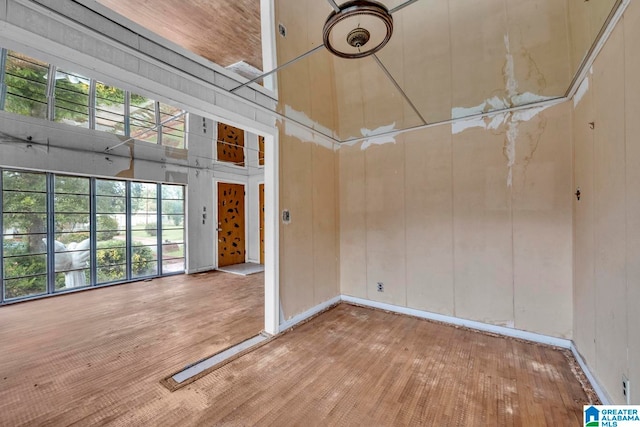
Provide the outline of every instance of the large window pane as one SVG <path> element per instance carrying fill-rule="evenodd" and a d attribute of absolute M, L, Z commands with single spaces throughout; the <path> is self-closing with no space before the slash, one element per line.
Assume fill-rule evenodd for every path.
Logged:
<path fill-rule="evenodd" d="M 131 201 L 132 213 L 131 217 L 132 233 L 132 276 L 137 278 L 158 274 L 158 234 L 157 197 L 158 185 L 150 183 L 132 183 L 131 188 L 132 197 Z"/>
<path fill-rule="evenodd" d="M 55 121 L 88 128 L 89 122 L 89 94 L 90 80 L 87 78 L 78 74 L 61 70 L 57 70 L 55 76 Z"/>
<path fill-rule="evenodd" d="M 135 242 L 132 248 L 132 276 L 136 278 L 158 274 L 157 265 L 157 246 L 145 246 Z"/>
<path fill-rule="evenodd" d="M 104 241 L 98 243 L 98 247 L 96 255 L 97 269 L 97 275 L 98 283 L 103 283 L 126 280 L 126 249 L 124 241 Z"/>
<path fill-rule="evenodd" d="M 156 114 L 156 102 L 145 97 L 132 93 L 130 103 L 130 134 L 134 139 L 155 143 L 157 143 Z"/>
<path fill-rule="evenodd" d="M 127 261 L 126 254 L 127 239 L 126 234 L 126 186 L 125 182 L 113 180 L 96 180 L 96 222 L 97 230 L 96 234 L 97 246 L 96 258 L 97 266 L 97 283 L 105 283 L 126 280 L 126 265 Z"/>
<path fill-rule="evenodd" d="M 160 122 L 163 123 L 162 130 L 162 145 L 178 148 L 185 148 L 185 131 L 186 115 L 183 110 L 178 108 L 161 103 L 159 103 L 160 113 Z"/>
<path fill-rule="evenodd" d="M 125 94 L 124 90 L 98 82 L 96 84 L 96 129 L 99 130 L 121 135 L 125 133 L 124 127 L 125 121 Z"/>
<path fill-rule="evenodd" d="M 3 190 L 29 191 L 32 192 L 46 192 L 46 175 L 42 173 L 38 173 L 6 170 L 3 173 Z"/>
<path fill-rule="evenodd" d="M 47 268 L 46 255 L 47 246 L 46 241 L 47 226 L 46 207 L 46 174 L 17 171 L 3 171 L 2 211 L 3 225 L 2 239 L 3 251 L 3 282 L 5 286 L 5 299 L 19 298 L 47 292 L 46 281 Z"/>
<path fill-rule="evenodd" d="M 117 196 L 124 197 L 126 194 L 126 186 L 124 181 L 106 180 L 102 180 L 98 179 L 96 182 L 96 195 Z"/>
<path fill-rule="evenodd" d="M 25 277 L 17 279 L 4 280 L 5 294 L 5 299 L 12 299 L 38 295 L 47 293 L 47 279 L 46 275 L 39 275 L 37 276 Z"/>
<path fill-rule="evenodd" d="M 5 81 L 6 85 L 6 93 L 5 110 L 13 113 L 45 119 L 47 118 L 47 88 L 48 64 L 13 51 L 9 51 L 7 56 Z"/>
<path fill-rule="evenodd" d="M 72 194 L 89 194 L 90 181 L 88 178 L 80 177 L 63 176 L 57 175 L 55 178 L 54 188 L 55 186 L 55 192 L 59 194 L 61 193 Z"/>
<path fill-rule="evenodd" d="M 56 226 L 55 239 L 55 252 L 54 256 L 55 266 L 55 289 L 58 290 L 85 287 L 90 285 L 90 274 L 86 274 L 90 268 L 90 198 L 89 194 L 90 182 L 89 178 L 62 176 L 54 176 L 54 217 Z"/>
<path fill-rule="evenodd" d="M 184 186 L 163 184 L 162 187 L 162 219 L 161 230 L 162 252 L 162 273 L 168 273 L 184 271 L 185 260 L 184 249 L 184 220 L 185 216 L 184 195 Z"/>

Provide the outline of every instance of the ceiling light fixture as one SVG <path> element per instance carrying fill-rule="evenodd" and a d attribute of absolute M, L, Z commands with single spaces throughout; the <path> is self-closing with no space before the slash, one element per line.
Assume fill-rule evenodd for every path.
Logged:
<path fill-rule="evenodd" d="M 387 44 L 393 32 L 393 18 L 385 6 L 377 2 L 369 0 L 352 0 L 340 5 L 339 10 L 332 12 L 325 23 L 323 31 L 324 46 L 335 55 L 344 58 L 361 58 L 374 54 Z"/>

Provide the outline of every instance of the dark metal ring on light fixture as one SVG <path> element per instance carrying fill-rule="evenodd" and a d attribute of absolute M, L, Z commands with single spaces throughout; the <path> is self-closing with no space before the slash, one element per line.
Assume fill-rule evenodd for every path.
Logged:
<path fill-rule="evenodd" d="M 377 2 L 369 0 L 353 0 L 345 3 L 340 6 L 340 10 L 332 12 L 326 20 L 323 30 L 323 38 L 324 46 L 331 52 L 337 56 L 344 58 L 361 58 L 375 53 L 385 46 L 391 37 L 393 30 L 393 19 L 387 8 L 383 5 Z M 372 18 L 380 20 L 384 25 L 386 33 L 382 39 L 379 35 L 376 39 L 371 34 L 371 29 L 364 26 L 360 27 L 360 19 L 358 19 L 363 17 Z M 332 44 L 331 36 L 337 25 L 346 23 L 345 19 L 353 21 L 353 26 L 345 35 L 345 41 L 339 40 L 343 44 L 342 49 Z M 373 44 L 369 44 L 369 41 L 374 38 Z"/>

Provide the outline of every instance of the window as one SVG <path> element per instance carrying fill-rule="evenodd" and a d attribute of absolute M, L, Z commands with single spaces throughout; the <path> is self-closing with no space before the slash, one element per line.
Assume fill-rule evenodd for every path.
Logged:
<path fill-rule="evenodd" d="M 0 53 L 5 59 L 5 67 L 0 72 L 0 82 L 4 82 L 4 91 L 0 97 L 0 109 L 14 113 L 112 133 L 147 142 L 183 149 L 187 146 L 186 118 L 188 113 L 180 109 L 122 89 L 102 83 L 73 71 L 59 68 L 17 52 L 1 49 Z"/>
<path fill-rule="evenodd" d="M 61 122 L 82 127 L 89 128 L 89 98 L 90 80 L 81 75 L 57 69 L 55 73 L 55 87 L 54 94 L 55 100 L 54 121 Z"/>
<path fill-rule="evenodd" d="M 183 110 L 159 102 L 160 122 L 162 125 L 162 145 L 178 148 L 185 148 L 185 115 Z"/>
<path fill-rule="evenodd" d="M 54 176 L 54 201 L 55 249 L 54 260 L 55 274 L 55 290 L 61 290 L 88 286 L 91 282 L 90 269 L 90 178 L 63 176 Z"/>
<path fill-rule="evenodd" d="M 33 297 L 93 286 L 124 282 L 140 278 L 184 272 L 185 266 L 185 187 L 180 185 L 136 182 L 0 169 L 0 185 L 2 192 L 0 202 L 2 236 L 0 275 L 0 302 Z"/>
<path fill-rule="evenodd" d="M 141 277 L 158 274 L 158 208 L 157 204 L 158 198 L 158 186 L 155 184 L 139 183 L 132 183 L 131 188 L 131 197 L 132 214 L 131 218 L 132 230 L 132 277 Z"/>
<path fill-rule="evenodd" d="M 125 91 L 116 87 L 110 86 L 100 82 L 96 82 L 95 129 L 119 135 L 125 135 Z"/>
<path fill-rule="evenodd" d="M 47 293 L 47 230 L 47 174 L 13 171 L 2 171 L 2 216 L 3 232 L 2 236 L 3 286 L 3 299 L 8 300 Z"/>
<path fill-rule="evenodd" d="M 184 190 L 184 186 L 162 184 L 162 229 L 161 233 L 162 251 L 162 272 L 166 273 L 170 272 L 183 271 L 185 267 L 184 244 L 184 239 L 185 231 L 184 227 L 185 221 Z"/>
<path fill-rule="evenodd" d="M 45 119 L 47 118 L 47 80 L 49 72 L 49 65 L 30 57 L 11 51 L 6 52 L 6 60 L 4 80 L 6 87 L 5 99 L 3 109 L 13 113 Z"/>
<path fill-rule="evenodd" d="M 145 97 L 131 93 L 130 110 L 130 135 L 134 138 L 140 140 L 154 143 L 158 143 L 158 133 L 156 125 L 157 121 L 156 112 L 156 102 Z"/>
<path fill-rule="evenodd" d="M 105 283 L 123 281 L 127 279 L 127 234 L 126 183 L 122 181 L 97 179 L 96 184 L 96 243 L 97 283 Z"/>

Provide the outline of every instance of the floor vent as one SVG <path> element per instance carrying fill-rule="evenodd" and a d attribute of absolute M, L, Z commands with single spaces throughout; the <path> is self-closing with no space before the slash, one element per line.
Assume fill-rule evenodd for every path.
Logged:
<path fill-rule="evenodd" d="M 161 384 L 173 392 L 220 368 L 225 365 L 258 348 L 270 341 L 274 337 L 263 332 L 234 346 L 187 366 L 181 370 L 161 380 Z"/>

